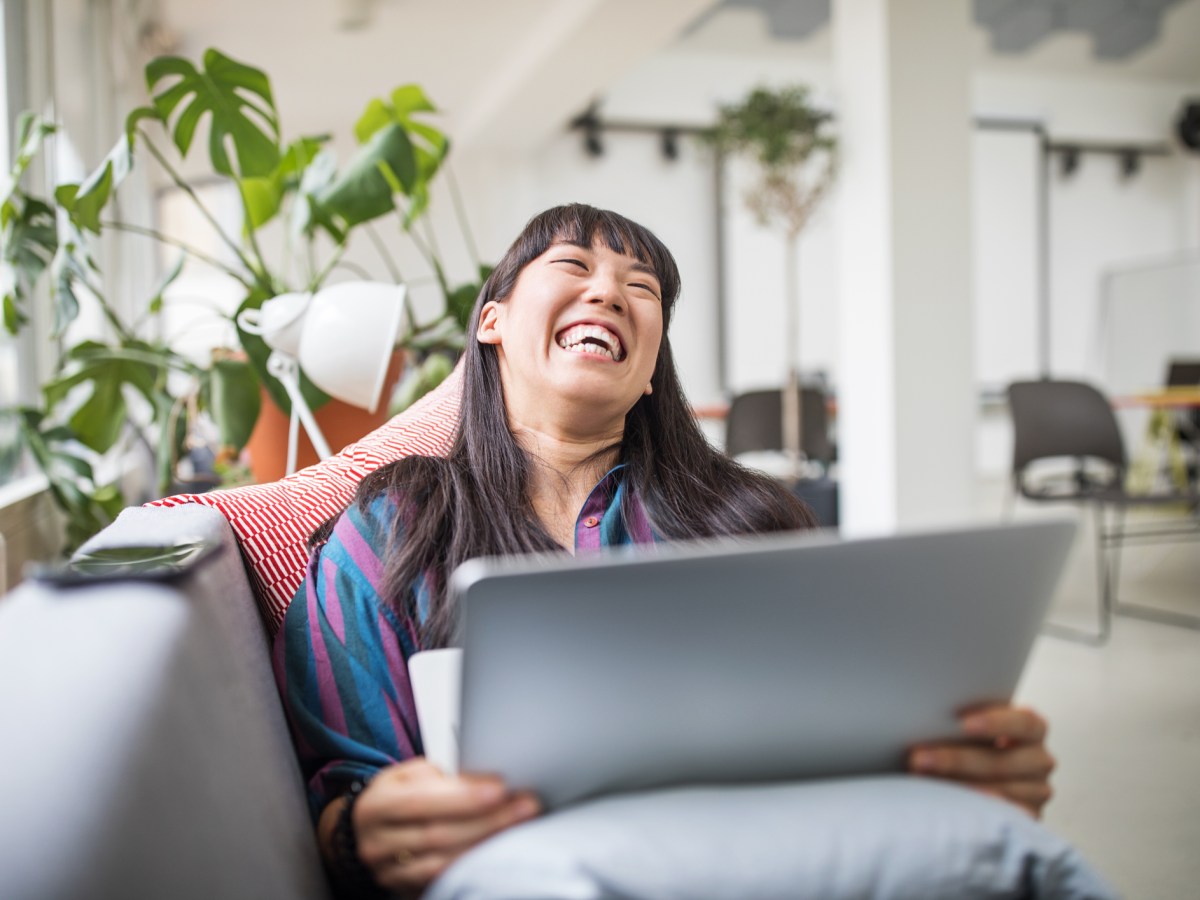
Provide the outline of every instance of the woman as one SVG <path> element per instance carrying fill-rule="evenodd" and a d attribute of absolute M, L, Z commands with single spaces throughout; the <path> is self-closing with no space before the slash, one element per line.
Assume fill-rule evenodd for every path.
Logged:
<path fill-rule="evenodd" d="M 447 459 L 408 458 L 384 467 L 363 482 L 355 503 L 317 539 L 305 584 L 289 609 L 276 649 L 276 669 L 309 789 L 322 852 L 335 872 L 394 890 L 419 891 L 473 844 L 539 813 L 535 797 L 510 791 L 495 778 L 470 775 L 447 777 L 423 760 L 405 662 L 414 651 L 450 642 L 455 618 L 446 596 L 446 578 L 459 563 L 476 556 L 554 550 L 585 553 L 610 545 L 806 528 L 814 524 L 807 508 L 774 482 L 739 466 L 711 448 L 692 419 L 676 374 L 667 331 L 680 285 L 677 267 L 667 248 L 648 230 L 614 213 L 573 204 L 549 210 L 530 221 L 485 284 L 473 313 L 466 352 L 462 412 L 456 441 Z M 963 717 L 963 731 L 975 742 L 917 747 L 909 762 L 914 771 L 955 779 L 1016 802 L 1036 815 L 1049 797 L 1047 778 L 1053 763 L 1043 744 L 1045 724 L 1031 711 L 1000 705 Z"/>

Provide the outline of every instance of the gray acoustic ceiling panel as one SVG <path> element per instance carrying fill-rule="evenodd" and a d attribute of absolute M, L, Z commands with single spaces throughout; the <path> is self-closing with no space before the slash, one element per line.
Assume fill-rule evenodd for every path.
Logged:
<path fill-rule="evenodd" d="M 1043 3 L 1026 2 L 1018 4 L 996 19 L 989 26 L 992 47 L 996 52 L 1004 54 L 1020 54 L 1032 49 L 1055 27 L 1055 11 Z"/>
<path fill-rule="evenodd" d="M 1129 8 L 1128 0 L 1068 0 L 1060 3 L 1060 26 L 1065 29 L 1089 31 L 1095 29 L 1102 28 L 1106 20 Z"/>
<path fill-rule="evenodd" d="M 740 7 L 758 9 L 765 16 L 769 33 L 778 40 L 803 40 L 826 25 L 830 18 L 831 0 L 724 0 L 719 6 L 734 8 Z"/>
<path fill-rule="evenodd" d="M 1119 13 L 1101 27 L 1093 31 L 1094 50 L 1097 57 L 1103 59 L 1122 59 L 1139 49 L 1154 42 L 1159 35 L 1161 19 L 1159 12 L 1127 10 Z"/>
<path fill-rule="evenodd" d="M 1131 56 L 1154 42 L 1160 33 L 1163 13 L 1183 0 L 973 0 L 974 20 L 988 31 L 993 50 L 999 54 L 1017 55 L 1027 52 L 1055 32 L 1085 33 L 1092 38 L 1096 58 L 1118 60 Z M 770 35 L 779 40 L 803 40 L 829 21 L 831 0 L 720 0 L 713 9 L 730 8 L 755 8 L 764 15 Z M 939 2 L 959 2 L 955 0 L 935 0 Z"/>

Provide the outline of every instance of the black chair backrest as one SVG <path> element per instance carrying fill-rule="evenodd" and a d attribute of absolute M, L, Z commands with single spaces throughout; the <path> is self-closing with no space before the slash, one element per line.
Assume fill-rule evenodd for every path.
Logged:
<path fill-rule="evenodd" d="M 1167 387 L 1183 387 L 1200 385 L 1200 360 L 1176 360 L 1169 361 L 1166 383 Z"/>
<path fill-rule="evenodd" d="M 1185 387 L 1200 386 L 1200 360 L 1192 359 L 1174 359 L 1169 361 L 1166 383 L 1166 387 Z M 1200 408 L 1178 411 L 1179 432 L 1181 437 L 1194 443 L 1197 439 L 1195 435 L 1200 434 Z"/>
<path fill-rule="evenodd" d="M 1107 462 L 1123 473 L 1127 463 L 1123 440 L 1109 401 L 1099 390 L 1083 382 L 1041 380 L 1014 383 L 1009 386 L 1008 395 L 1014 428 L 1013 475 L 1018 476 L 1031 463 L 1041 459 L 1060 457 L 1093 458 Z"/>
<path fill-rule="evenodd" d="M 732 398 L 726 421 L 726 453 L 730 456 L 756 451 L 779 451 L 784 449 L 782 417 L 782 391 L 777 389 L 746 392 Z M 801 387 L 802 451 L 807 458 L 825 464 L 832 462 L 834 451 L 829 436 L 829 425 L 825 393 L 816 388 Z"/>

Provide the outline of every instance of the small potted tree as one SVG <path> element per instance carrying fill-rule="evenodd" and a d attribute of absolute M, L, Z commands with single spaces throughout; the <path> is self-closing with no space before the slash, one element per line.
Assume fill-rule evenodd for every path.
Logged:
<path fill-rule="evenodd" d="M 757 168 L 757 178 L 745 195 L 745 204 L 761 225 L 781 229 L 784 239 L 784 280 L 787 317 L 784 330 L 787 371 L 783 396 L 783 422 L 784 450 L 791 460 L 795 475 L 802 457 L 801 429 L 802 417 L 799 366 L 799 296 L 798 271 L 800 235 L 833 182 L 837 171 L 837 141 L 829 132 L 830 116 L 811 106 L 808 89 L 802 86 L 788 86 L 777 89 L 755 88 L 740 102 L 720 107 L 717 123 L 707 136 L 708 143 L 724 155 L 748 158 Z"/>

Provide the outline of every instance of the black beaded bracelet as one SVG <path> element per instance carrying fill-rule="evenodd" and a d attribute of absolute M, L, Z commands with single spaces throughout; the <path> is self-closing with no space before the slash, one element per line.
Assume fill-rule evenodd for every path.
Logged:
<path fill-rule="evenodd" d="M 370 779 L 356 779 L 350 783 L 344 796 L 346 800 L 338 814 L 331 836 L 335 874 L 338 882 L 346 887 L 363 888 L 375 888 L 376 884 L 370 871 L 361 861 L 357 852 L 357 841 L 352 818 L 354 807 Z"/>

